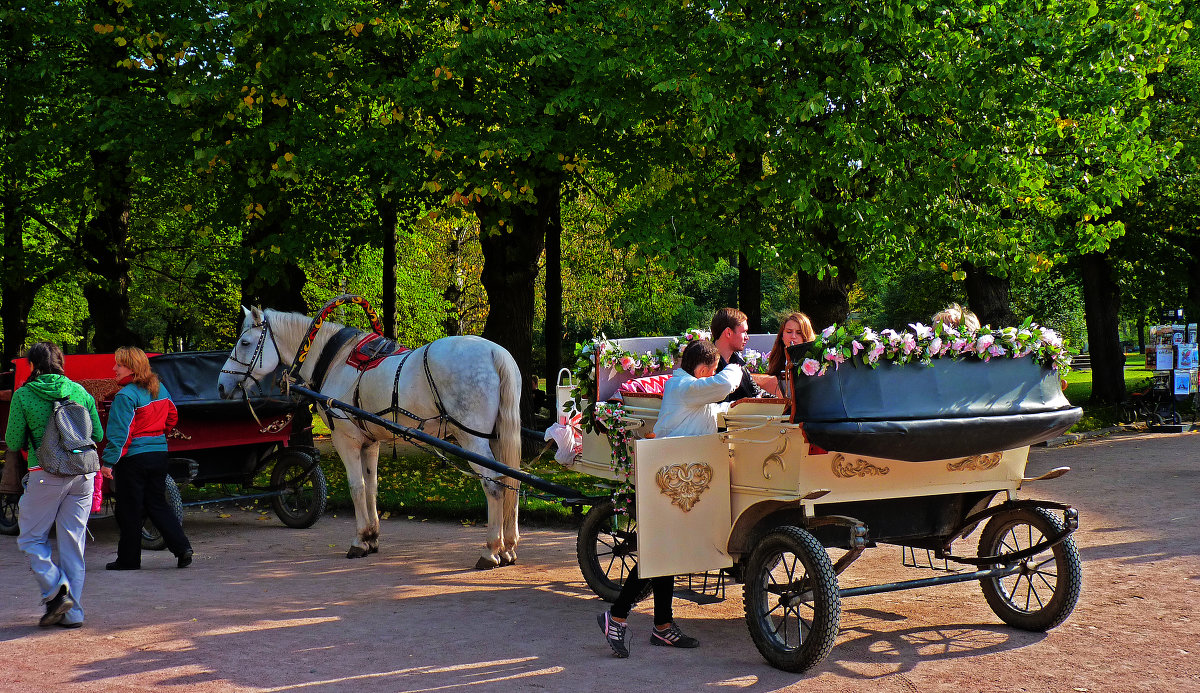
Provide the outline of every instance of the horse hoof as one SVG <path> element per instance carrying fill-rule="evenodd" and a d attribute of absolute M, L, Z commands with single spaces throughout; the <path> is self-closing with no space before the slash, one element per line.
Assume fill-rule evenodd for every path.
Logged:
<path fill-rule="evenodd" d="M 352 546 L 346 554 L 347 559 L 352 559 L 364 557 L 370 552 L 362 547 Z"/>
<path fill-rule="evenodd" d="M 517 564 L 515 557 L 511 558 L 501 557 L 499 567 L 505 567 Z"/>
<path fill-rule="evenodd" d="M 490 570 L 499 567 L 500 564 L 491 559 L 480 557 L 475 566 L 475 569 L 480 570 Z"/>
<path fill-rule="evenodd" d="M 368 550 L 367 553 L 373 554 L 379 552 L 378 546 L 375 545 L 371 545 Z"/>

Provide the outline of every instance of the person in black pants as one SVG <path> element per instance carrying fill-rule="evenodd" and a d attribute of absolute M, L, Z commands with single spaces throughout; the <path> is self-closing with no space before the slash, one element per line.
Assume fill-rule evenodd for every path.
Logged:
<path fill-rule="evenodd" d="M 144 520 L 147 516 L 163 535 L 168 547 L 177 559 L 177 567 L 185 568 L 192 563 L 193 551 L 178 519 L 166 501 L 167 452 L 166 434 L 176 425 L 178 415 L 169 394 L 151 370 L 145 352 L 135 347 L 122 347 L 115 352 L 114 372 L 122 388 L 115 396 L 110 408 L 106 431 L 107 442 L 103 455 L 102 474 L 116 482 L 116 517 L 120 531 L 116 560 L 105 565 L 107 570 L 137 570 L 141 564 L 141 532 Z"/>
<path fill-rule="evenodd" d="M 742 381 L 742 369 L 735 365 L 725 369 L 717 376 L 719 352 L 715 345 L 705 340 L 689 343 L 682 354 L 681 367 L 675 370 L 665 386 L 659 417 L 654 429 L 653 437 L 708 434 L 717 432 L 718 413 L 728 410 L 729 405 L 720 403 Z M 648 579 L 640 578 L 637 565 L 628 576 L 610 610 L 596 616 L 615 657 L 628 658 L 629 652 L 626 644 L 627 618 L 636 601 L 650 585 L 654 595 L 654 627 L 651 632 L 650 641 L 652 645 L 695 649 L 699 644 L 697 638 L 683 634 L 673 618 L 672 607 L 674 576 L 661 576 Z"/>

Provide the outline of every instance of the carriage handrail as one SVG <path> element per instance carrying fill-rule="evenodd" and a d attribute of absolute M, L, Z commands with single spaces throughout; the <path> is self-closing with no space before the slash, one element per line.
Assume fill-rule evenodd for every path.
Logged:
<path fill-rule="evenodd" d="M 608 496 L 589 497 L 577 490 L 549 481 L 452 444 L 429 433 L 405 426 L 298 384 L 288 381 L 285 385 L 289 391 L 314 399 L 320 406 L 341 410 L 359 419 L 382 427 L 407 439 L 414 439 L 445 451 L 470 462 L 528 484 L 537 489 L 561 498 L 566 502 L 588 504 L 594 504 L 608 500 Z"/>

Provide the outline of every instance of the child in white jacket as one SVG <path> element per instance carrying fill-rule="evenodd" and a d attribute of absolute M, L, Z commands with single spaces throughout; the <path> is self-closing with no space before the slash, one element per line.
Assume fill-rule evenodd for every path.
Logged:
<path fill-rule="evenodd" d="M 653 431 L 656 438 L 678 436 L 711 434 L 717 432 L 718 414 L 729 409 L 730 404 L 721 401 L 739 386 L 742 378 L 742 368 L 733 362 L 719 373 L 715 373 L 720 359 L 716 346 L 704 339 L 688 344 L 681 358 L 681 367 L 675 370 L 665 386 L 658 419 Z"/>
<path fill-rule="evenodd" d="M 689 344 L 682 353 L 681 368 L 675 370 L 665 387 L 658 421 L 654 429 L 655 437 L 711 434 L 716 432 L 719 412 L 727 410 L 730 404 L 720 402 L 740 385 L 742 377 L 741 366 L 731 364 L 714 376 L 719 360 L 719 352 L 711 342 L 701 340 Z M 626 644 L 627 618 L 637 598 L 643 594 L 647 581 L 651 585 L 654 597 L 654 627 L 651 632 L 650 644 L 669 647 L 694 648 L 700 644 L 696 638 L 683 634 L 673 620 L 672 609 L 673 576 L 664 576 L 647 579 L 639 578 L 636 565 L 626 579 L 610 610 L 596 616 L 615 657 L 628 657 L 629 652 Z"/>

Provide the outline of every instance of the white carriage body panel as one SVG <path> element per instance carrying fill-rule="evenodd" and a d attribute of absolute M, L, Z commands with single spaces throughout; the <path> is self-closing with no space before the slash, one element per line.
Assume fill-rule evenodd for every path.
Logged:
<path fill-rule="evenodd" d="M 728 446 L 721 441 L 719 434 L 688 436 L 635 441 L 636 511 L 640 530 L 638 534 L 638 569 L 641 578 L 704 572 L 732 566 L 734 561 L 726 550 L 731 529 Z"/>

